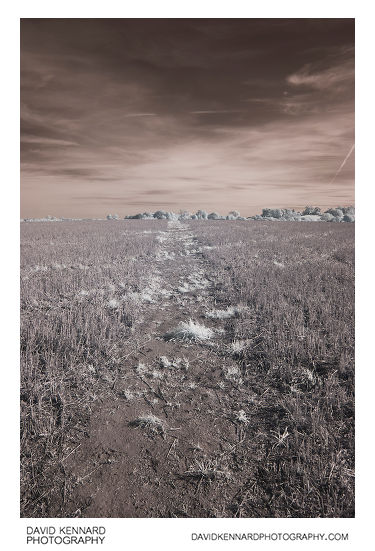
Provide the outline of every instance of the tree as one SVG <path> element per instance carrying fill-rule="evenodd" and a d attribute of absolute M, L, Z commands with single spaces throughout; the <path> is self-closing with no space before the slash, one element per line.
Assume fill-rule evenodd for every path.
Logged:
<path fill-rule="evenodd" d="M 341 209 L 344 215 L 350 215 L 355 216 L 355 207 L 353 206 L 350 206 L 346 207 L 337 207 Z"/>
<path fill-rule="evenodd" d="M 166 219 L 167 217 L 167 213 L 165 211 L 161 211 L 159 210 L 154 213 L 153 217 L 159 219 Z"/>
<path fill-rule="evenodd" d="M 330 213 L 329 212 L 325 212 L 325 213 L 321 215 L 321 219 L 322 221 L 331 222 L 334 220 L 334 216 Z"/>
<path fill-rule="evenodd" d="M 197 220 L 198 219 L 207 219 L 208 217 L 207 212 L 203 210 L 198 210 L 196 213 Z"/>
<path fill-rule="evenodd" d="M 341 218 L 343 218 L 343 211 L 339 208 L 330 208 L 325 212 L 330 214 L 334 217 Z"/>
<path fill-rule="evenodd" d="M 282 209 L 276 208 L 278 209 L 272 209 L 272 216 L 275 218 L 279 219 L 283 217 L 283 213 Z"/>
<path fill-rule="evenodd" d="M 321 210 L 319 207 L 307 206 L 306 206 L 302 214 L 303 215 L 321 215 Z"/>
<path fill-rule="evenodd" d="M 166 218 L 169 220 L 178 220 L 178 215 L 173 212 L 166 212 Z"/>
<path fill-rule="evenodd" d="M 180 220 L 186 220 L 191 218 L 191 213 L 185 210 L 180 210 L 178 216 Z"/>

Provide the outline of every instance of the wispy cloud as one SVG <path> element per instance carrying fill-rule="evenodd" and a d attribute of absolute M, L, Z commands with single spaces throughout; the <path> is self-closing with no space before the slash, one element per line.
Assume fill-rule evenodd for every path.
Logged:
<path fill-rule="evenodd" d="M 324 91 L 329 91 L 339 93 L 345 90 L 352 90 L 354 85 L 355 68 L 354 51 L 354 47 L 339 47 L 328 50 L 319 60 L 306 63 L 297 71 L 287 76 L 287 83 L 294 87 L 301 87 Z"/>
<path fill-rule="evenodd" d="M 66 140 L 58 139 L 43 137 L 24 135 L 26 136 L 21 136 L 21 143 L 32 144 L 37 144 L 55 146 L 76 146 L 80 145 L 76 142 Z"/>
<path fill-rule="evenodd" d="M 216 115 L 214 114 L 224 114 L 237 113 L 242 112 L 239 110 L 197 110 L 193 111 L 190 111 L 191 114 L 201 114 L 205 115 L 207 114 L 211 115 L 210 114 Z"/>
<path fill-rule="evenodd" d="M 125 115 L 124 114 L 125 118 L 138 117 L 143 117 L 154 116 L 158 116 L 154 113 L 130 113 Z"/>
<path fill-rule="evenodd" d="M 352 85 L 354 77 L 354 67 L 352 62 L 346 62 L 345 64 L 332 67 L 319 71 L 314 70 L 314 67 L 310 64 L 305 65 L 300 71 L 288 76 L 287 81 L 290 84 L 294 86 L 304 86 L 314 88 L 318 90 L 329 90 L 336 89 L 344 85 Z"/>

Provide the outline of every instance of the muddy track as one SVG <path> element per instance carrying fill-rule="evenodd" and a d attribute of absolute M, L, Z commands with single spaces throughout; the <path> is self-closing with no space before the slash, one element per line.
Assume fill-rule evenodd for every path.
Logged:
<path fill-rule="evenodd" d="M 222 493 L 227 494 L 229 472 L 226 467 L 226 455 L 232 453 L 241 437 L 240 424 L 234 422 L 231 409 L 235 403 L 237 370 L 235 366 L 224 374 L 222 358 L 217 353 L 218 341 L 222 340 L 223 331 L 220 320 L 204 319 L 204 313 L 215 308 L 213 296 L 214 276 L 202 254 L 202 246 L 190 228 L 178 222 L 170 222 L 167 231 L 158 233 L 159 248 L 147 278 L 147 285 L 138 296 L 144 305 L 142 319 L 136 329 L 140 345 L 120 368 L 113 384 L 113 400 L 98 400 L 93 408 L 87 435 L 78 448 L 65 462 L 65 469 L 75 483 L 65 507 L 66 515 L 90 517 L 122 517 L 223 516 L 223 512 L 216 508 L 215 503 L 226 503 Z M 213 337 L 205 339 L 174 336 L 173 331 L 180 323 L 190 321 L 205 325 Z"/>

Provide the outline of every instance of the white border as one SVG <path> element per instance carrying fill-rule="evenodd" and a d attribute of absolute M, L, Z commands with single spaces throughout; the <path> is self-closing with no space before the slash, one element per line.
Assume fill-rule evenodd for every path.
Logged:
<path fill-rule="evenodd" d="M 19 18 L 55 17 L 145 17 L 149 18 L 170 17 L 274 17 L 356 17 L 356 47 L 357 117 L 356 163 L 357 235 L 356 246 L 357 268 L 356 284 L 357 304 L 357 378 L 356 382 L 357 414 L 356 432 L 357 456 L 356 519 L 100 519 L 95 523 L 107 527 L 106 549 L 131 550 L 144 546 L 153 550 L 185 549 L 242 546 L 257 548 L 295 548 L 343 546 L 366 550 L 372 547 L 372 495 L 373 474 L 371 449 L 373 428 L 370 420 L 374 381 L 372 356 L 373 326 L 372 290 L 373 266 L 371 248 L 375 212 L 370 212 L 369 205 L 374 205 L 374 171 L 371 166 L 374 158 L 374 140 L 372 134 L 374 119 L 373 34 L 373 19 L 369 2 L 319 0 L 310 5 L 295 1 L 232 2 L 192 0 L 185 4 L 164 1 L 144 2 L 137 4 L 112 1 L 67 1 L 60 3 L 43 0 L 25 1 L 3 8 L 2 49 L 2 104 L 5 120 L 1 137 L 4 155 L 2 176 L 3 210 L 1 219 L 3 247 L 1 278 L 3 295 L 1 320 L 3 384 L 2 417 L 3 423 L 2 454 L 3 467 L 2 524 L 2 542 L 5 549 L 32 549 L 25 542 L 25 525 L 94 524 L 88 519 L 77 519 L 65 521 L 19 519 L 19 448 L 18 443 L 19 421 L 19 378 L 18 374 L 19 294 L 18 290 L 19 250 Z M 247 532 L 262 531 L 350 532 L 349 542 L 327 543 L 311 543 L 191 542 L 190 532 L 228 531 Z"/>

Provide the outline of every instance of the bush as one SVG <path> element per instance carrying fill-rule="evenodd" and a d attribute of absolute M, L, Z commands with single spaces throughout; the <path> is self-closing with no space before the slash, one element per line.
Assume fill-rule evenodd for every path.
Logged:
<path fill-rule="evenodd" d="M 184 220 L 191 219 L 191 213 L 185 210 L 180 210 L 178 218 L 181 220 Z"/>
<path fill-rule="evenodd" d="M 264 208 L 266 209 L 262 209 L 262 216 L 268 218 L 274 218 L 278 219 L 282 218 L 283 214 L 283 210 L 281 209 L 276 209 Z"/>
<path fill-rule="evenodd" d="M 178 215 L 173 212 L 167 212 L 166 214 L 166 218 L 169 220 L 178 220 Z"/>
<path fill-rule="evenodd" d="M 303 215 L 319 215 L 321 214 L 321 210 L 319 207 L 307 206 L 306 206 L 302 214 Z"/>
<path fill-rule="evenodd" d="M 156 211 L 153 215 L 154 218 L 159 219 L 167 219 L 167 213 L 164 211 L 158 210 L 160 211 Z"/>
<path fill-rule="evenodd" d="M 324 212 L 331 214 L 333 217 L 342 218 L 343 218 L 344 213 L 343 212 L 341 209 L 342 208 L 331 208 Z"/>
<path fill-rule="evenodd" d="M 240 215 L 241 214 L 237 211 L 235 210 L 228 212 L 228 216 L 227 219 L 237 219 Z"/>
<path fill-rule="evenodd" d="M 300 213 L 297 213 L 295 210 L 291 209 L 283 209 L 283 219 L 288 220 L 294 220 L 298 215 L 299 217 Z"/>
<path fill-rule="evenodd" d="M 196 214 L 197 219 L 207 219 L 208 217 L 207 212 L 203 210 L 198 210 Z"/>
<path fill-rule="evenodd" d="M 334 217 L 333 215 L 327 212 L 321 215 L 321 220 L 324 221 L 329 222 L 333 221 Z"/>
<path fill-rule="evenodd" d="M 353 206 L 350 206 L 346 207 L 337 207 L 341 209 L 344 215 L 350 215 L 355 216 L 355 207 Z"/>

